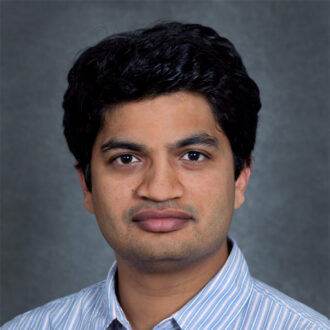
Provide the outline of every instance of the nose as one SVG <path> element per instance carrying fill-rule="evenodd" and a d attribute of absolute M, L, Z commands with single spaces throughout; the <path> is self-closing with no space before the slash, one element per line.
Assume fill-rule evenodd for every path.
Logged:
<path fill-rule="evenodd" d="M 176 199 L 181 197 L 183 193 L 183 186 L 179 179 L 177 171 L 174 165 L 172 164 L 165 158 L 154 160 L 150 166 L 146 171 L 143 176 L 142 180 L 140 184 L 136 190 L 137 195 L 141 198 L 151 200 L 157 202 L 161 202 Z"/>

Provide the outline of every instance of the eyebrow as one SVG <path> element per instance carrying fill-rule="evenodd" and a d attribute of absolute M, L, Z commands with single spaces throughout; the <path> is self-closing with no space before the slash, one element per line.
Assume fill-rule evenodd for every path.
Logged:
<path fill-rule="evenodd" d="M 101 150 L 104 152 L 114 149 L 126 149 L 134 151 L 141 152 L 147 149 L 147 147 L 146 146 L 142 144 L 138 144 L 133 142 L 122 140 L 120 140 L 112 139 L 105 143 L 101 146 Z"/>
<path fill-rule="evenodd" d="M 183 148 L 187 146 L 194 145 L 205 145 L 205 146 L 217 148 L 219 143 L 218 144 L 218 139 L 206 133 L 201 133 L 197 134 L 194 134 L 188 137 L 168 145 L 168 149 L 173 150 Z M 127 140 L 123 140 L 111 139 L 103 144 L 101 147 L 102 152 L 109 151 L 115 149 L 125 149 L 140 152 L 146 151 L 148 148 L 146 145 L 133 142 Z"/>
<path fill-rule="evenodd" d="M 169 145 L 169 149 L 178 149 L 191 145 L 203 145 L 217 148 L 218 146 L 218 139 L 206 133 L 198 133 L 200 134 L 195 134 L 181 140 L 180 140 L 173 144 Z"/>

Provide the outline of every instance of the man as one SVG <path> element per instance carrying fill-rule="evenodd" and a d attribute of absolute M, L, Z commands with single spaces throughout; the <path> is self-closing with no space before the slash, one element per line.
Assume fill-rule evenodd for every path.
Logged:
<path fill-rule="evenodd" d="M 4 325 L 3 329 L 325 329 L 330 327 L 325 317 L 250 276 L 246 262 L 236 243 L 227 237 L 233 212 L 243 204 L 252 164 L 251 154 L 254 146 L 260 104 L 258 87 L 248 75 L 234 46 L 211 29 L 195 24 L 166 23 L 147 29 L 111 36 L 83 53 L 69 72 L 69 86 L 64 98 L 64 132 L 70 149 L 75 156 L 77 170 L 84 195 L 84 207 L 96 216 L 101 232 L 116 254 L 116 263 L 111 267 L 107 280 L 67 297 L 61 298 L 22 315 Z"/>

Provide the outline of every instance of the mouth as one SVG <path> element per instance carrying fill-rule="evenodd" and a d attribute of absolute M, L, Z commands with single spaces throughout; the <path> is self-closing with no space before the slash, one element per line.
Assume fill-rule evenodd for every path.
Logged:
<path fill-rule="evenodd" d="M 164 233 L 176 231 L 184 227 L 189 221 L 193 220 L 193 217 L 189 214 L 181 211 L 173 210 L 165 210 L 161 211 L 155 210 L 147 210 L 137 213 L 133 218 L 133 222 L 135 222 L 139 228 L 145 231 L 149 232 L 160 233 Z"/>

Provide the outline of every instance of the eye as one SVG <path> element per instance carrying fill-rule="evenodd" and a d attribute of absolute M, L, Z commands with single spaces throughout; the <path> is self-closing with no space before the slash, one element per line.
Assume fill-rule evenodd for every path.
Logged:
<path fill-rule="evenodd" d="M 196 151 L 190 151 L 186 153 L 183 158 L 184 160 L 195 161 L 201 161 L 208 157 L 207 156 L 200 152 Z"/>
<path fill-rule="evenodd" d="M 138 160 L 137 158 L 130 154 L 123 154 L 125 155 L 121 155 L 113 159 L 111 162 L 115 162 L 119 164 L 119 165 L 123 165 L 137 162 Z"/>

